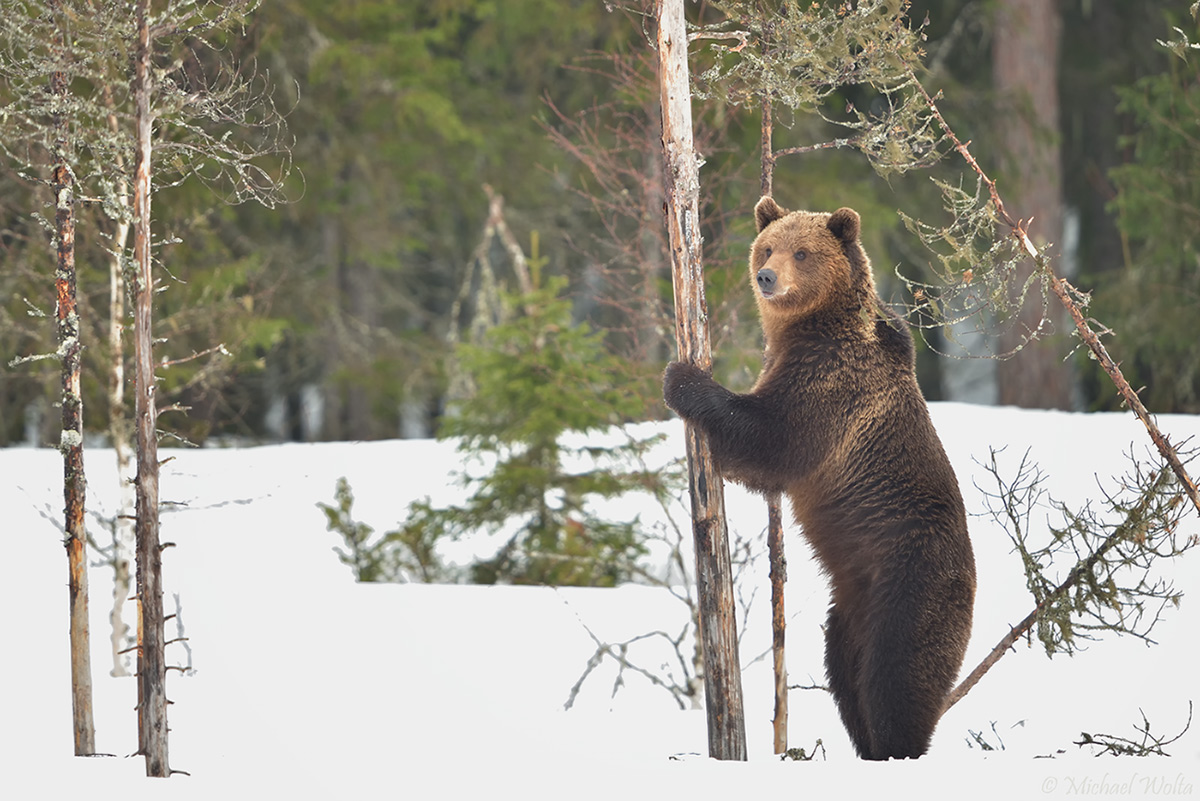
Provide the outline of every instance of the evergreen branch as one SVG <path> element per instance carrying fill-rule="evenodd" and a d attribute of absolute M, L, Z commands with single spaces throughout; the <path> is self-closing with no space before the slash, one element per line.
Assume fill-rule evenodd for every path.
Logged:
<path fill-rule="evenodd" d="M 947 696 L 942 714 L 965 696 L 978 682 L 1012 647 L 1019 639 L 1044 620 L 1056 606 L 1067 599 L 1069 592 L 1092 574 L 1094 569 L 1103 562 L 1108 553 L 1122 543 L 1130 541 L 1142 543 L 1149 539 L 1146 535 L 1147 519 L 1154 518 L 1162 502 L 1162 495 L 1171 484 L 1172 474 L 1162 468 L 1151 475 L 1149 481 L 1142 486 L 1136 502 L 1125 510 L 1126 517 L 1090 554 L 1080 559 L 1061 582 L 1048 592 L 1040 595 L 1032 585 L 1037 602 L 1029 614 L 1007 633 L 972 671 Z M 1013 501 L 1017 491 L 1015 487 L 1005 487 L 998 474 L 993 453 L 992 471 L 1001 485 L 1001 497 L 1005 502 L 1005 513 L 1017 526 L 1017 533 L 1013 535 L 1023 556 L 1028 559 L 1028 551 L 1023 547 Z M 1145 632 L 1140 633 L 1118 621 L 1117 623 L 1086 627 L 1113 629 L 1147 639 Z M 1162 528 L 1169 534 L 1173 532 L 1173 525 L 1168 520 Z M 1017 481 L 1026 475 L 1024 460 Z M 1166 589 L 1156 584 L 1149 594 Z M 1174 505 L 1167 500 L 1167 511 L 1173 510 Z M 1157 614 L 1150 627 L 1158 620 Z"/>

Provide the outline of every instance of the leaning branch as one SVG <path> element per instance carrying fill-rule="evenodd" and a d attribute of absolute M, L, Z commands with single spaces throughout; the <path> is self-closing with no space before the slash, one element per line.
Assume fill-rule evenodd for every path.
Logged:
<path fill-rule="evenodd" d="M 994 182 L 982 169 L 968 149 L 970 142 L 962 143 L 938 110 L 936 103 L 910 69 L 912 84 L 920 91 L 932 114 L 954 147 L 988 189 L 998 220 L 1006 226 L 1033 260 L 1038 271 L 1047 278 L 1055 295 L 1070 314 L 1081 339 L 1108 375 L 1127 406 L 1144 425 L 1156 448 L 1167 462 L 1195 507 L 1200 513 L 1200 493 L 1175 449 L 1161 430 L 1104 346 L 1084 315 L 1077 299 L 1084 298 L 1084 294 L 1053 272 L 1044 254 L 1039 252 L 1030 239 L 1027 232 L 1028 221 L 1015 219 L 1008 212 Z"/>

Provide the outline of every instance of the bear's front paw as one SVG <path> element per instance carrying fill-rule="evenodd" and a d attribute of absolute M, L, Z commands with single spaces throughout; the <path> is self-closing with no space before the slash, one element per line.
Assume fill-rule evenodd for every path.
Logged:
<path fill-rule="evenodd" d="M 706 372 L 697 366 L 688 363 L 678 362 L 670 362 L 664 372 L 663 385 L 663 396 L 668 407 L 680 414 L 684 414 L 683 406 L 688 391 L 711 380 Z"/>

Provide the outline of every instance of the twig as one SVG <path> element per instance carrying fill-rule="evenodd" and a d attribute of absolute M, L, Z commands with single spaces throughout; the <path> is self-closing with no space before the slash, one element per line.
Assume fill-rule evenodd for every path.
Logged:
<path fill-rule="evenodd" d="M 775 151 L 771 162 L 774 163 L 780 156 L 802 154 L 824 149 L 828 149 L 857 146 L 859 139 L 858 137 L 846 137 L 832 140 L 825 142 L 808 145 L 785 148 Z"/>
<path fill-rule="evenodd" d="M 682 638 L 674 639 L 662 631 L 652 631 L 615 644 L 601 641 L 580 618 L 580 623 L 597 647 L 580 677 L 570 690 L 568 698 L 564 704 L 564 710 L 571 709 L 587 677 L 602 663 L 605 656 L 611 657 L 618 664 L 618 673 L 614 681 L 613 696 L 622 684 L 624 672 L 628 670 L 641 675 L 653 684 L 668 691 L 682 710 L 688 708 L 683 699 L 688 695 L 687 688 L 668 682 L 653 672 L 630 661 L 627 656 L 629 646 L 635 642 L 656 637 L 662 637 L 677 647 L 681 646 Z"/>
<path fill-rule="evenodd" d="M 1139 709 L 1142 719 L 1142 727 L 1133 727 L 1142 734 L 1142 741 L 1139 743 L 1131 739 L 1102 733 L 1093 735 L 1086 732 L 1081 732 L 1081 740 L 1073 743 L 1081 748 L 1088 745 L 1102 746 L 1102 750 L 1093 755 L 1098 757 L 1107 753 L 1116 756 L 1126 755 L 1139 756 L 1155 755 L 1170 756 L 1163 750 L 1164 746 L 1173 744 L 1182 738 L 1190 728 L 1192 718 L 1193 706 L 1190 699 L 1188 703 L 1189 712 L 1187 721 L 1181 731 L 1173 737 L 1166 739 L 1166 735 L 1155 737 L 1150 731 L 1150 724 L 1144 712 Z"/>
<path fill-rule="evenodd" d="M 1135 416 L 1144 424 L 1153 443 L 1179 479 L 1181 485 L 1195 507 L 1200 513 L 1200 493 L 1177 453 L 1129 384 L 1118 365 L 1111 357 L 1084 315 L 1075 299 L 1085 297 L 1082 293 L 1052 271 L 1044 255 L 1039 252 L 1030 239 L 1027 232 L 1028 221 L 1014 219 L 1007 210 L 993 180 L 985 173 L 968 149 L 970 142 L 962 143 L 940 113 L 935 102 L 910 68 L 909 74 L 913 84 L 922 95 L 937 122 L 962 157 L 986 186 L 995 209 L 997 219 L 1010 229 L 1013 235 L 1033 260 L 1037 268 L 1049 281 L 1054 294 L 1068 311 L 1082 340 L 1113 382 L 1118 392 Z"/>
<path fill-rule="evenodd" d="M 214 353 L 219 353 L 226 356 L 230 355 L 223 343 L 219 344 L 198 352 L 194 351 L 190 356 L 169 360 L 164 357 L 159 363 L 159 367 L 169 367 L 189 362 Z"/>
<path fill-rule="evenodd" d="M 736 31 L 722 32 L 702 30 L 699 30 L 689 33 L 687 38 L 689 43 L 695 41 L 703 39 L 736 39 L 740 40 L 740 44 L 730 49 L 730 52 L 740 52 L 748 43 L 749 38 L 751 34 L 747 31 Z"/>

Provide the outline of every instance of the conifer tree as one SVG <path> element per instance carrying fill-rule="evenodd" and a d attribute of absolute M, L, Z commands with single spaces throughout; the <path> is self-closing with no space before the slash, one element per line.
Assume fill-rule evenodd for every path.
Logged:
<path fill-rule="evenodd" d="M 612 586 L 628 579 L 642 550 L 635 521 L 611 522 L 593 512 L 588 502 L 659 484 L 659 477 L 629 466 L 634 456 L 652 443 L 635 437 L 608 447 L 590 442 L 607 428 L 638 417 L 644 411 L 649 381 L 604 348 L 603 334 L 572 320 L 572 302 L 564 296 L 565 280 L 555 276 L 542 281 L 534 269 L 532 292 L 501 294 L 504 320 L 486 331 L 478 341 L 461 343 L 456 350 L 457 369 L 470 378 L 470 392 L 450 410 L 439 431 L 439 438 L 458 437 L 460 450 L 495 464 L 485 475 L 461 477 L 472 493 L 464 505 L 435 510 L 425 503 L 415 505 L 409 522 L 436 527 L 453 537 L 474 530 L 502 531 L 514 520 L 516 527 L 493 558 L 473 566 L 473 579 L 484 584 L 499 581 Z"/>

